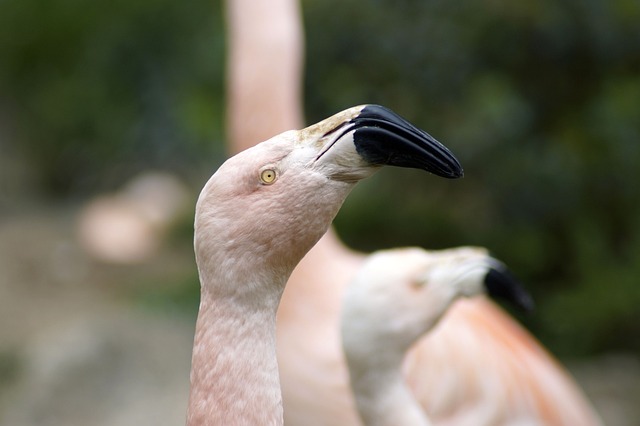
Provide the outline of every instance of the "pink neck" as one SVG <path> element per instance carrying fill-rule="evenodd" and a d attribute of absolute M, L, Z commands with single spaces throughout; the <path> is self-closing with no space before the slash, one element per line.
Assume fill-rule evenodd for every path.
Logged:
<path fill-rule="evenodd" d="M 217 300 L 203 289 L 196 327 L 192 360 L 191 385 L 187 416 L 187 426 L 248 424 L 265 425 L 281 425 L 283 421 L 283 412 L 275 345 L 275 312 L 278 306 L 273 306 L 272 312 L 234 305 L 233 300 Z"/>
<path fill-rule="evenodd" d="M 398 365 L 390 366 L 384 366 L 380 371 L 376 371 L 376 366 L 371 364 L 363 376 L 351 374 L 351 387 L 355 396 L 357 409 L 364 424 L 372 426 L 391 426 L 396 425 L 427 426 L 432 425 L 406 384 L 402 376 L 400 364 L 402 360 L 399 360 Z"/>

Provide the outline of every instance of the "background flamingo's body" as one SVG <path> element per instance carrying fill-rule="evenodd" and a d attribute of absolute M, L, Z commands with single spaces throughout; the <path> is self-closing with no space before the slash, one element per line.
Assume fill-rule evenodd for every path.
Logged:
<path fill-rule="evenodd" d="M 482 425 L 478 418 L 487 419 L 487 425 L 512 424 L 597 425 L 600 421 L 578 387 L 562 368 L 531 335 L 495 305 L 485 300 L 466 300 L 456 304 L 434 332 L 415 346 L 405 359 L 404 374 L 416 397 L 436 424 Z M 298 265 L 290 278 L 279 307 L 277 325 L 278 354 L 286 424 L 311 426 L 359 424 L 348 382 L 348 376 L 340 344 L 339 319 L 344 288 L 361 266 L 366 256 L 347 249 L 330 229 Z M 237 152 L 283 129 L 302 127 L 301 87 L 303 36 L 297 0 L 234 0 L 227 2 L 230 31 L 228 73 L 229 95 L 229 133 L 230 149 Z"/>

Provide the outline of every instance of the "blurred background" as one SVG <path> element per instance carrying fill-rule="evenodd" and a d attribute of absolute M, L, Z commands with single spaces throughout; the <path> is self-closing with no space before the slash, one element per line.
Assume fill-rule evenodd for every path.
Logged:
<path fill-rule="evenodd" d="M 3 0 L 0 4 L 0 423 L 8 425 L 94 425 L 184 424 L 189 366 L 199 287 L 192 249 L 193 206 L 200 188 L 227 155 L 224 143 L 224 90 L 225 32 L 223 6 L 219 0 L 168 1 Z M 349 246 L 364 251 L 410 245 L 439 248 L 461 245 L 484 245 L 512 268 L 533 293 L 539 307 L 533 315 L 518 318 L 574 373 L 609 425 L 640 425 L 640 55 L 640 3 L 635 0 L 494 1 L 395 0 L 302 0 L 306 35 L 305 103 L 307 122 L 314 122 L 352 105 L 378 102 L 400 113 L 450 147 L 465 167 L 465 179 L 445 182 L 408 169 L 386 169 L 358 186 L 335 221 L 338 233 Z"/>

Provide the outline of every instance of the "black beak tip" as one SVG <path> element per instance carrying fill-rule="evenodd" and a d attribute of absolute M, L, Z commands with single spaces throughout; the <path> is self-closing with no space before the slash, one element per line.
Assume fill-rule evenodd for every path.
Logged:
<path fill-rule="evenodd" d="M 526 313 L 531 313 L 535 308 L 535 304 L 532 298 L 522 285 L 511 273 L 507 268 L 500 265 L 501 266 L 491 268 L 485 277 L 484 283 L 489 295 L 497 299 L 502 299 L 510 303 L 520 310 Z"/>
<path fill-rule="evenodd" d="M 457 167 L 452 169 L 449 175 L 447 176 L 443 176 L 443 177 L 451 179 L 455 179 L 464 177 L 464 171 L 461 165 L 456 161 L 456 163 Z"/>
<path fill-rule="evenodd" d="M 422 169 L 438 176 L 450 179 L 460 178 L 464 175 L 462 167 L 451 151 L 426 132 L 418 128 L 394 112 L 380 105 L 366 105 L 355 118 L 350 121 L 354 124 L 354 142 L 358 153 L 372 164 L 389 165 L 401 167 Z"/>

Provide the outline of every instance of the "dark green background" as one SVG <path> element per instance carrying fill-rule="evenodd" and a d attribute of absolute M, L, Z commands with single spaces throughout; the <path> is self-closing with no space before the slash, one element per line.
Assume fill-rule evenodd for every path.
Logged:
<path fill-rule="evenodd" d="M 387 105 L 431 133 L 454 151 L 466 169 L 464 180 L 446 181 L 408 170 L 388 169 L 363 183 L 348 201 L 335 224 L 348 245 L 365 251 L 401 245 L 419 245 L 432 249 L 471 244 L 487 246 L 519 275 L 537 299 L 538 312 L 522 321 L 559 355 L 577 356 L 619 350 L 640 352 L 640 3 L 634 0 L 494 1 L 303 0 L 307 42 L 305 106 L 309 123 L 361 102 Z M 5 130 L 0 140 L 0 155 L 24 165 L 26 171 L 0 181 L 0 215 L 15 212 L 20 204 L 37 198 L 60 204 L 80 202 L 93 194 L 118 187 L 137 172 L 151 167 L 175 171 L 197 189 L 224 158 L 224 23 L 220 1 L 121 0 L 88 2 L 79 0 L 0 0 L 0 111 Z M 181 239 L 191 239 L 188 223 Z"/>

